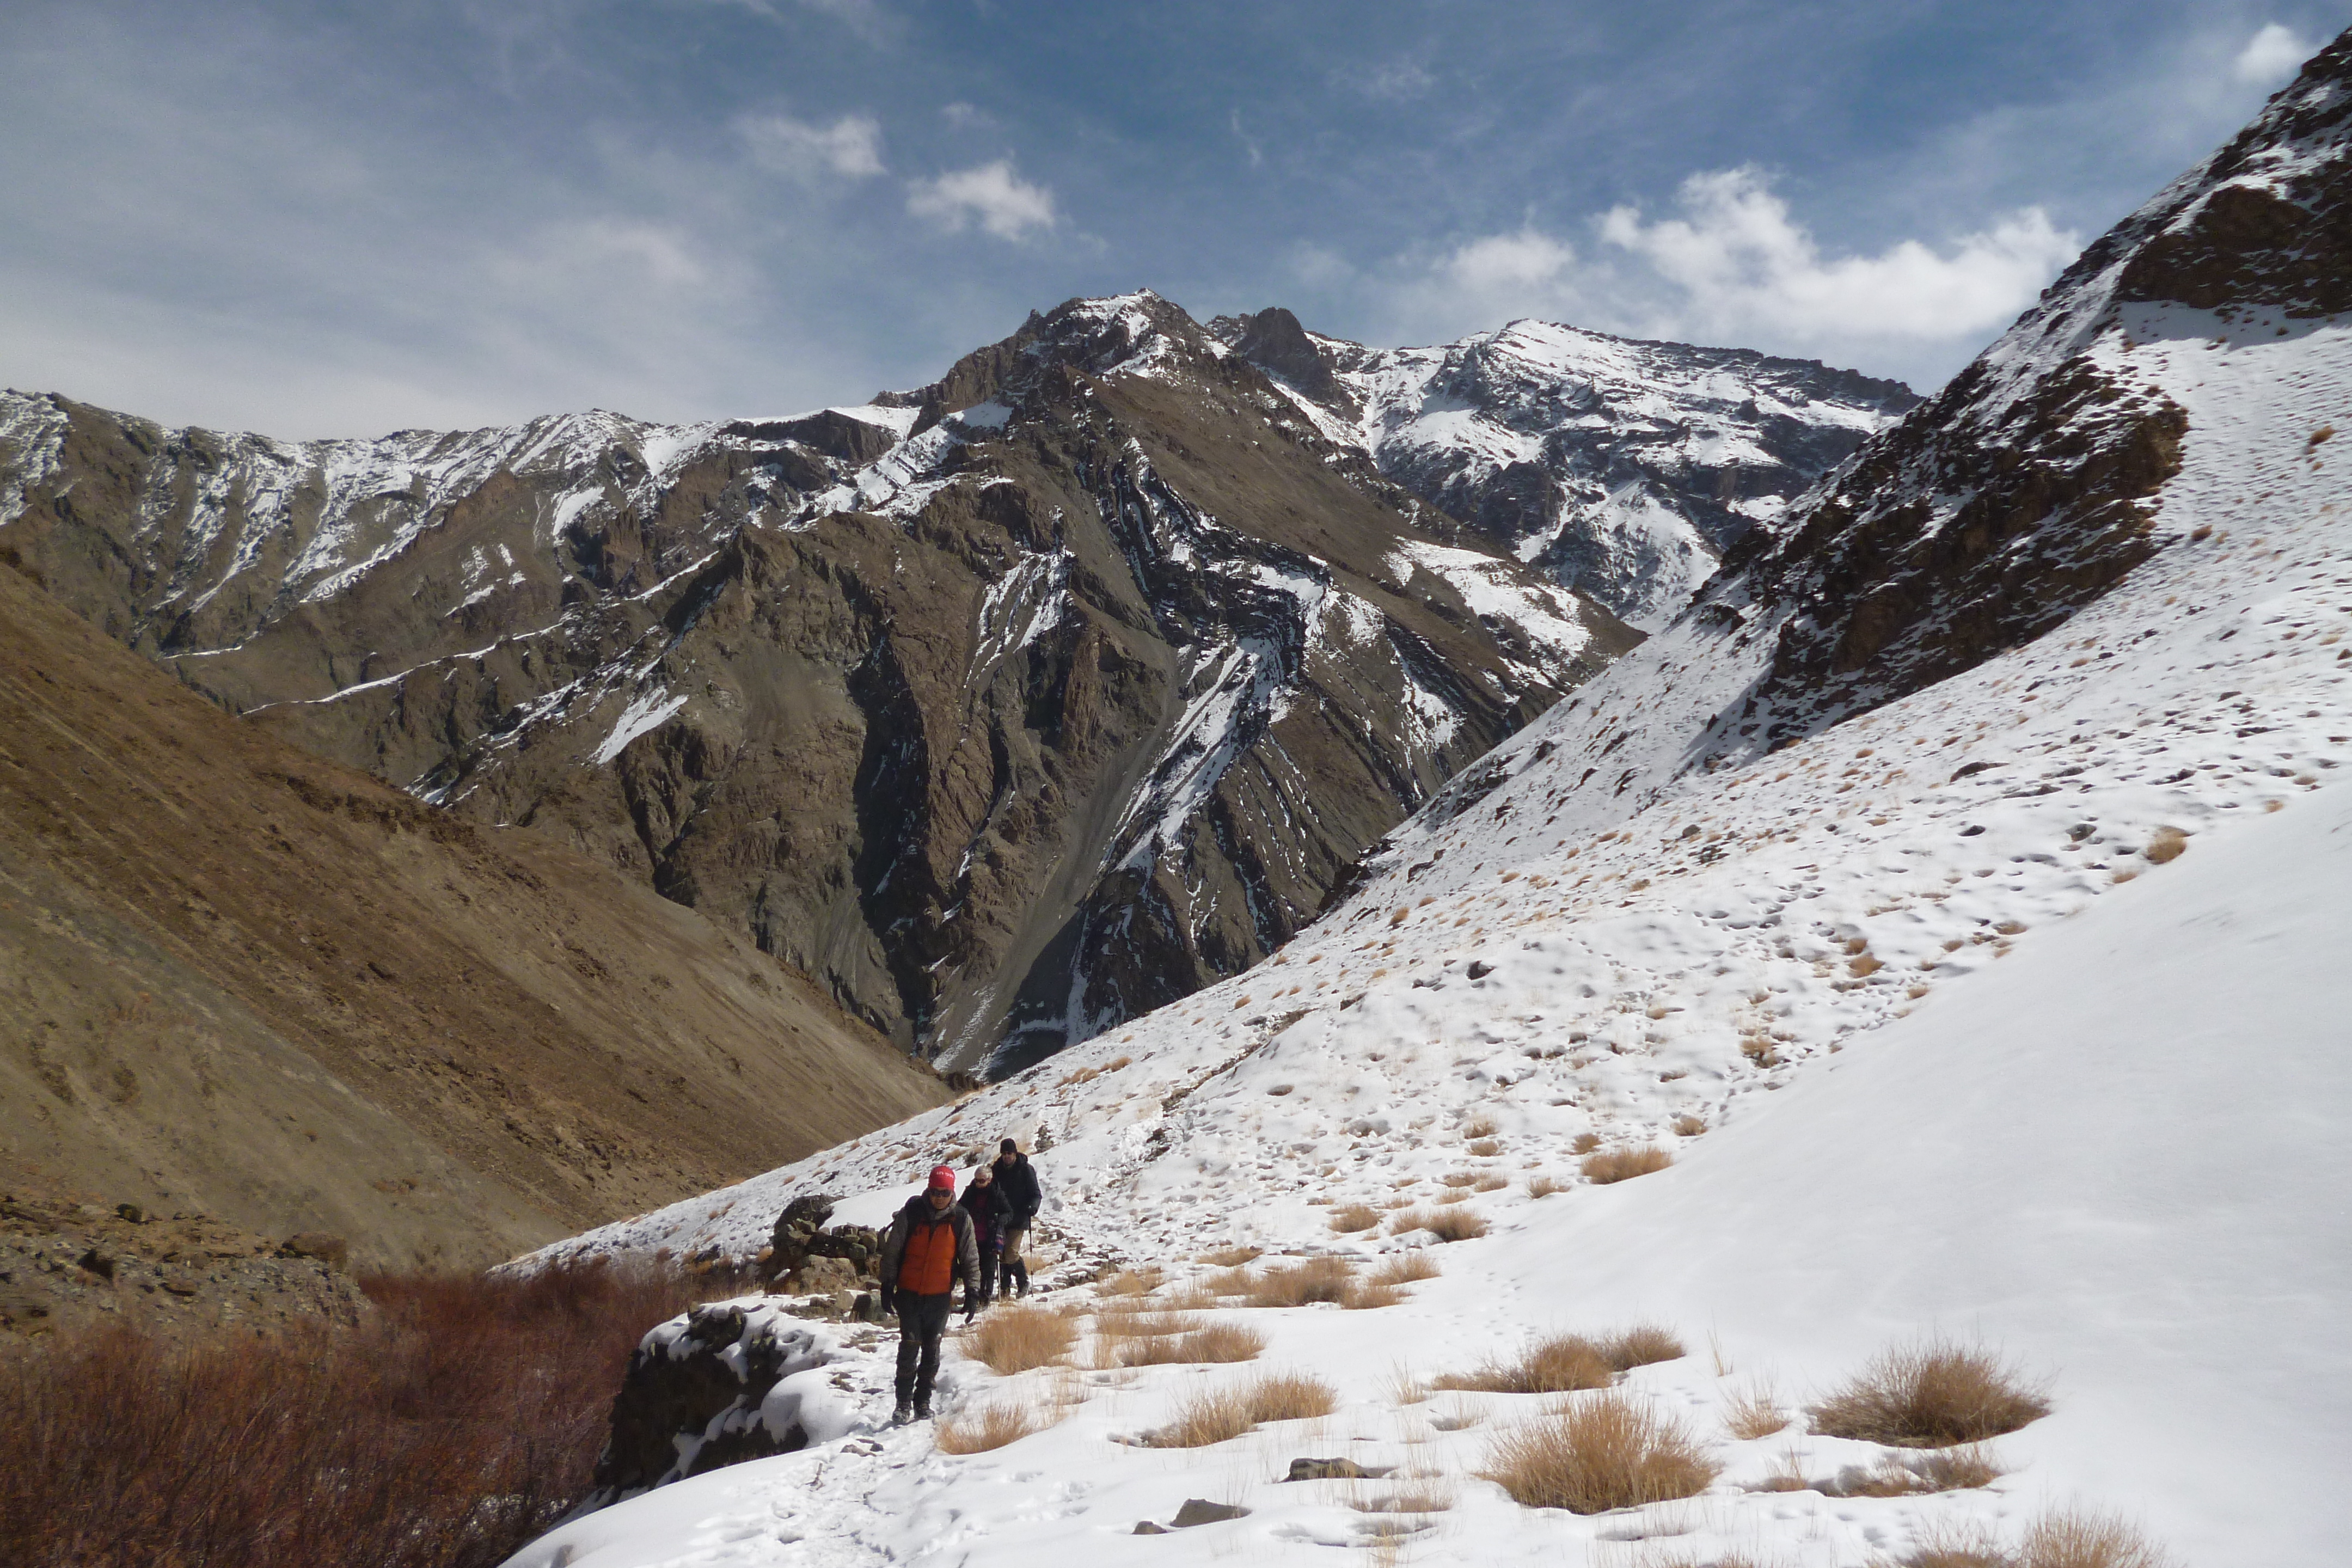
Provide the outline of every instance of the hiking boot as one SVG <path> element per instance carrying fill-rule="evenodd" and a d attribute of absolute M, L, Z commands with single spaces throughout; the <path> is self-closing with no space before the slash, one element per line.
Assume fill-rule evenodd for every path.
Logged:
<path fill-rule="evenodd" d="M 913 1408 L 913 1418 L 919 1420 L 928 1420 L 931 1418 L 931 1407 L 928 1398 L 917 1402 Z"/>
<path fill-rule="evenodd" d="M 895 1426 L 905 1426 L 916 1418 L 914 1406 L 908 1403 L 902 1402 L 898 1405 L 891 1419 L 891 1425 Z"/>

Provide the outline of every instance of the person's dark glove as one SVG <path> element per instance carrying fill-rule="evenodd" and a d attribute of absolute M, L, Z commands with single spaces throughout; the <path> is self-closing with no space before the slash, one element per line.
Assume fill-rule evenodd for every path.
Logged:
<path fill-rule="evenodd" d="M 885 1286 L 880 1289 L 878 1295 L 878 1304 L 881 1314 L 885 1316 L 895 1316 L 897 1310 L 894 1292 L 891 1287 Z"/>
<path fill-rule="evenodd" d="M 977 1300 L 967 1294 L 963 1310 L 963 1321 L 968 1326 L 973 1321 L 977 1310 Z"/>

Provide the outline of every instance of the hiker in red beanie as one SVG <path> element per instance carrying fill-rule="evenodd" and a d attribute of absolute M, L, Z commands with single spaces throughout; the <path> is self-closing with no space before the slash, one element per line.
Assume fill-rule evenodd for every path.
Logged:
<path fill-rule="evenodd" d="M 932 1169 L 925 1192 L 910 1198 L 893 1218 L 883 1246 L 879 1269 L 882 1310 L 898 1314 L 901 1327 L 897 1363 L 895 1425 L 929 1416 L 943 1334 L 950 1312 L 952 1287 L 961 1277 L 968 1303 L 979 1300 L 980 1278 L 977 1239 L 970 1213 L 957 1203 L 955 1172 L 943 1165 Z"/>

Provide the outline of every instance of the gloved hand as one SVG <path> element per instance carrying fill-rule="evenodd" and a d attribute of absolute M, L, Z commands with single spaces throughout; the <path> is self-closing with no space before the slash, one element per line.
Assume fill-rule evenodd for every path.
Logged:
<path fill-rule="evenodd" d="M 883 1316 L 895 1316 L 897 1310 L 893 1289 L 887 1285 L 880 1289 L 878 1295 L 878 1306 Z"/>
<path fill-rule="evenodd" d="M 977 1310 L 977 1300 L 968 1294 L 965 1300 L 962 1316 L 964 1323 L 968 1326 L 973 1321 Z"/>

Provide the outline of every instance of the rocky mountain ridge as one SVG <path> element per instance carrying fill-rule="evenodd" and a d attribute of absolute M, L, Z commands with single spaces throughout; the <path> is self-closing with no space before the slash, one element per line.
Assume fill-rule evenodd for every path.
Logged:
<path fill-rule="evenodd" d="M 1255 962 L 1314 916 L 1360 852 L 1461 768 L 1637 638 L 1605 612 L 1500 555 L 1323 437 L 1268 380 L 1167 302 L 1146 293 L 1067 305 L 961 362 L 930 388 L 795 418 L 655 427 L 599 412 L 503 430 L 299 445 L 161 428 L 62 401 L 8 395 L 0 410 L 0 535 L 68 605 L 235 712 L 468 816 L 549 830 L 802 967 L 867 1022 L 956 1066 L 1027 1059 Z"/>
<path fill-rule="evenodd" d="M 1528 319 L 1447 344 L 1382 351 L 1307 331 L 1287 310 L 1214 321 L 1211 329 L 1238 354 L 1265 368 L 1331 439 L 1364 455 L 1389 479 L 1472 527 L 1489 543 L 1589 594 L 1630 624 L 1653 632 L 1680 610 L 1728 550 L 1757 529 L 1770 530 L 1809 487 L 1921 400 L 1902 384 L 1752 351 L 1633 340 Z"/>

